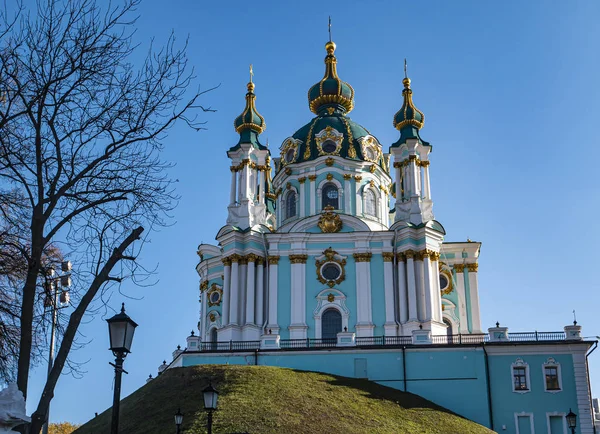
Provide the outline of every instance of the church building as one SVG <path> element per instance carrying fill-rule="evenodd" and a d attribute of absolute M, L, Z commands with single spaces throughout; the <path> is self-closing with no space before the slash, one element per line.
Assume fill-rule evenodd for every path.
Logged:
<path fill-rule="evenodd" d="M 382 144 L 369 130 L 348 117 L 354 106 L 354 88 L 339 77 L 335 44 L 327 41 L 324 76 L 308 89 L 308 107 L 315 117 L 283 140 L 277 151 L 260 142 L 267 123 L 258 111 L 252 75 L 247 87 L 244 109 L 234 122 L 238 142 L 229 148 L 231 179 L 226 223 L 216 234 L 216 245 L 202 244 L 198 247 L 201 307 L 197 330 L 187 338 L 187 348 L 173 352 L 173 361 L 158 368 L 216 363 L 272 365 L 362 378 L 419 395 L 501 433 L 568 433 L 566 417 L 570 410 L 578 415 L 577 433 L 594 433 L 587 356 L 596 343 L 581 339 L 581 327 L 574 323 L 557 332 L 512 333 L 498 323 L 484 331 L 480 319 L 478 268 L 480 242 L 446 242 L 444 226 L 434 216 L 435 185 L 430 184 L 432 146 L 420 136 L 426 116 L 415 105 L 411 80 L 405 75 L 399 111 L 389 114 L 399 139 L 392 144 Z"/>

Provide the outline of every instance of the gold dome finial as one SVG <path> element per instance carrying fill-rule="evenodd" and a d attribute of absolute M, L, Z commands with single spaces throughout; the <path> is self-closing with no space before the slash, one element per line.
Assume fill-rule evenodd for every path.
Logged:
<path fill-rule="evenodd" d="M 407 61 L 405 57 L 404 62 L 404 74 L 405 76 L 402 82 L 403 82 L 405 88 L 407 89 L 411 88 L 410 87 L 411 80 L 408 78 L 407 73 Z"/>
<path fill-rule="evenodd" d="M 248 92 L 253 92 L 255 87 L 253 83 L 253 74 L 254 76 L 253 70 L 253 66 L 254 65 L 250 64 L 249 69 L 250 80 L 248 84 L 247 85 Z"/>
<path fill-rule="evenodd" d="M 328 29 L 329 37 L 329 41 L 326 43 L 325 47 L 327 51 L 328 54 L 332 54 L 335 52 L 336 46 L 334 42 L 332 41 L 331 26 L 331 16 L 329 16 Z"/>

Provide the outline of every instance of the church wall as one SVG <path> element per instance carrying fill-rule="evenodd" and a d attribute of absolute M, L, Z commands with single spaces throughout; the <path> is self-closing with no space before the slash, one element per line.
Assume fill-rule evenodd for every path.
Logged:
<path fill-rule="evenodd" d="M 385 334 L 383 326 L 386 320 L 385 305 L 384 276 L 384 270 L 383 257 L 379 254 L 374 254 L 371 259 L 370 263 L 371 271 L 371 289 L 372 311 L 372 316 L 375 327 L 373 332 L 374 336 L 382 336 Z"/>
<path fill-rule="evenodd" d="M 278 265 L 278 274 L 277 279 L 278 283 L 277 310 L 277 322 L 280 328 L 280 333 L 281 339 L 290 339 L 288 327 L 291 321 L 291 309 L 290 311 L 291 301 L 290 283 L 291 275 L 291 265 L 288 256 L 281 256 Z"/>

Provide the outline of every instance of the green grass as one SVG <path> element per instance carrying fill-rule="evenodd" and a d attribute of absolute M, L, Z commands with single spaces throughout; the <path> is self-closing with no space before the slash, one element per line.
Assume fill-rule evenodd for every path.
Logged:
<path fill-rule="evenodd" d="M 489 429 L 454 414 L 416 395 L 406 393 L 367 381 L 319 373 L 263 366 L 241 366 L 206 365 L 170 369 L 126 398 L 121 403 L 120 432 L 128 434 L 159 434 L 175 432 L 174 415 L 179 406 L 184 414 L 183 433 L 194 434 L 206 432 L 206 414 L 203 408 L 202 391 L 211 379 L 219 394 L 219 409 L 214 415 L 213 433 L 347 433 L 476 434 L 493 433 Z M 110 433 L 110 408 L 74 432 L 78 434 L 99 434 Z"/>

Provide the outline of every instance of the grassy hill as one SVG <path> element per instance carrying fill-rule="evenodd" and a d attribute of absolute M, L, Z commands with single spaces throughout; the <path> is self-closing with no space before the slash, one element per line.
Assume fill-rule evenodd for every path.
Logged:
<path fill-rule="evenodd" d="M 215 413 L 213 429 L 214 434 L 247 432 L 252 433 L 411 433 L 476 434 L 493 433 L 489 429 L 458 416 L 418 396 L 375 384 L 366 380 L 354 379 L 325 374 L 262 366 L 239 366 L 206 365 L 184 368 L 170 369 L 123 400 L 121 404 L 120 432 L 128 434 L 175 433 L 174 414 L 179 406 L 184 414 L 183 434 L 206 433 L 206 414 L 203 408 L 202 392 L 211 378 L 215 388 L 220 392 L 218 409 Z M 78 434 L 109 434 L 111 413 L 109 409 L 74 432 Z"/>

